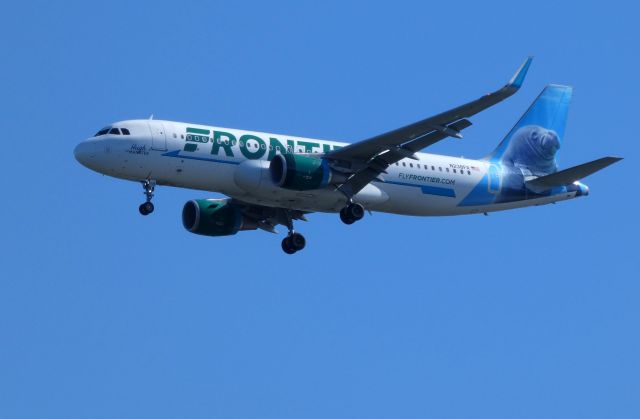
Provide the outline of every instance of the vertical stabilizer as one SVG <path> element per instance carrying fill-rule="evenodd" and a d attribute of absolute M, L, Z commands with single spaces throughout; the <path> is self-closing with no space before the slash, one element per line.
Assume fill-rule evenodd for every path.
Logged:
<path fill-rule="evenodd" d="M 499 163 L 524 169 L 537 176 L 553 173 L 557 171 L 556 154 L 561 146 L 564 135 L 569 105 L 572 94 L 572 88 L 568 86 L 548 85 L 532 104 L 526 112 L 487 159 L 494 163 Z"/>

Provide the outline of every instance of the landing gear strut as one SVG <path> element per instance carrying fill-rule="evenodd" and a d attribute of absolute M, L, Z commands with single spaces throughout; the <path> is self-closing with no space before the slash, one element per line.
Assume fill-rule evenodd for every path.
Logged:
<path fill-rule="evenodd" d="M 154 189 L 157 181 L 148 179 L 143 181 L 142 180 L 142 184 L 146 198 L 146 202 L 139 206 L 139 210 L 140 214 L 146 216 L 154 211 L 154 206 L 151 201 L 154 195 Z"/>
<path fill-rule="evenodd" d="M 340 218 L 342 222 L 349 225 L 355 222 L 360 220 L 364 217 L 365 211 L 364 206 L 358 203 L 351 202 L 345 207 L 340 211 Z"/>
<path fill-rule="evenodd" d="M 286 223 L 286 225 L 289 231 L 287 236 L 282 241 L 282 248 L 285 253 L 289 254 L 293 254 L 305 248 L 306 240 L 303 235 L 294 231 L 292 218 L 290 212 L 284 211 L 284 216 Z"/>

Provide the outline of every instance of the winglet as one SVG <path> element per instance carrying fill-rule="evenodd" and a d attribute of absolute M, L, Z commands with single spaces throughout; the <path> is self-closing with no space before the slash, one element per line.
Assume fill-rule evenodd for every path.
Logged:
<path fill-rule="evenodd" d="M 519 89 L 523 83 L 528 70 L 531 64 L 533 57 L 529 56 L 510 80 L 507 86 L 512 88 Z"/>

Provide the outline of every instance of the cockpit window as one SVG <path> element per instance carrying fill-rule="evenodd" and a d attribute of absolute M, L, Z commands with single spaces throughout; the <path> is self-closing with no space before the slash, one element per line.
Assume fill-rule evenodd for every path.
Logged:
<path fill-rule="evenodd" d="M 94 136 L 95 137 L 107 134 L 108 133 L 110 128 L 108 127 L 106 127 L 97 132 Z"/>
<path fill-rule="evenodd" d="M 107 134 L 120 135 L 130 135 L 130 130 L 126 128 L 109 127 L 105 127 L 99 131 L 93 136 L 96 137 Z"/>

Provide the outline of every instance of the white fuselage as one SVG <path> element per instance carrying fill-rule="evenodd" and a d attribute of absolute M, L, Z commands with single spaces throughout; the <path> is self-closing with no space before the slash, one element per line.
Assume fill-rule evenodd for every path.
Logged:
<path fill-rule="evenodd" d="M 336 212 L 345 206 L 346 197 L 330 185 L 326 188 L 307 191 L 288 190 L 275 186 L 269 174 L 269 163 L 274 154 L 291 153 L 320 156 L 324 153 L 347 145 L 346 143 L 215 127 L 195 124 L 154 120 L 132 120 L 113 124 L 115 128 L 126 128 L 130 135 L 105 134 L 87 139 L 75 148 L 76 157 L 81 163 L 95 171 L 118 178 L 136 181 L 154 179 L 158 185 L 163 185 L 217 192 L 248 203 L 272 207 L 279 207 L 307 211 Z M 500 193 L 502 168 L 490 162 L 423 153 L 416 153 L 418 160 L 407 158 L 389 167 L 386 174 L 368 185 L 354 197 L 354 201 L 362 203 L 368 210 L 410 215 L 454 215 L 487 212 L 549 203 L 576 197 L 576 191 L 508 202 L 477 205 L 459 205 L 484 180 L 489 191 Z"/>

